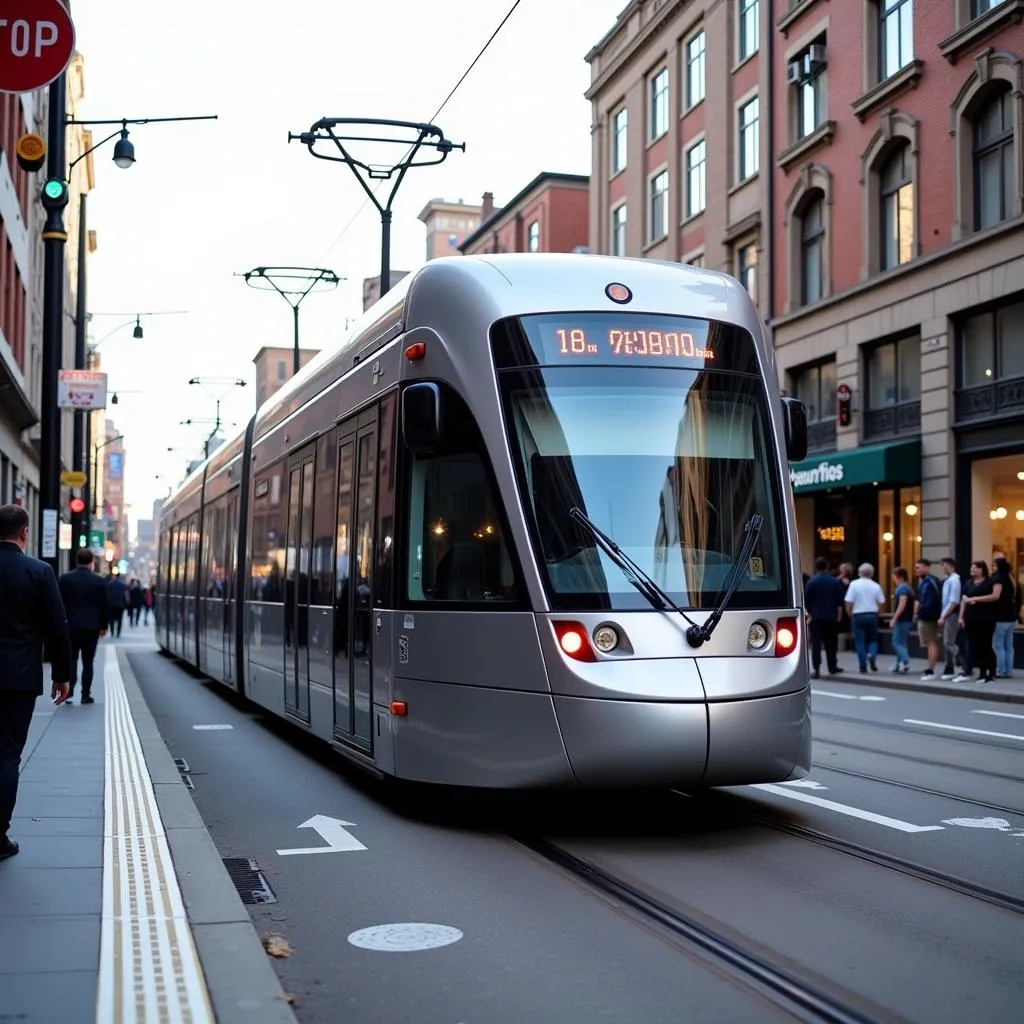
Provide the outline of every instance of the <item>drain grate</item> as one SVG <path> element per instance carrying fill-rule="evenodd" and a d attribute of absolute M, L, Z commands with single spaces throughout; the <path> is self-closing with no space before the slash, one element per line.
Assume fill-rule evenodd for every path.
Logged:
<path fill-rule="evenodd" d="M 277 902 L 277 898 L 271 889 L 265 877 L 258 867 L 254 859 L 244 858 L 224 858 L 223 862 L 243 904 L 268 904 Z"/>
<path fill-rule="evenodd" d="M 195 786 L 190 774 L 190 769 L 187 761 L 183 758 L 175 758 L 174 762 L 180 774 L 182 781 L 190 791 L 195 792 Z"/>

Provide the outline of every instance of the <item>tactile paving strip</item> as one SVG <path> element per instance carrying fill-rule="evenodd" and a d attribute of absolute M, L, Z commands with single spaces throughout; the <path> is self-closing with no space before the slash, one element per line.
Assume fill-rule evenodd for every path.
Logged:
<path fill-rule="evenodd" d="M 214 1024 L 215 1018 L 210 1005 L 199 959 L 193 942 L 154 793 L 131 712 L 115 651 L 109 648 L 104 653 L 105 751 L 103 898 L 100 967 L 96 1019 L 99 1024 Z"/>

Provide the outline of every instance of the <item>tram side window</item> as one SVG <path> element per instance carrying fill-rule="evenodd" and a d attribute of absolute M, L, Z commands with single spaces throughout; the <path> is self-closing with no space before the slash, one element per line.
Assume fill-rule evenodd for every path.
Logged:
<path fill-rule="evenodd" d="M 225 570 L 224 561 L 226 522 L 226 501 L 222 499 L 213 506 L 207 509 L 208 525 L 204 529 L 205 592 L 208 597 L 220 599 L 225 598 Z"/>
<path fill-rule="evenodd" d="M 285 496 L 283 483 L 284 467 L 282 462 L 256 475 L 254 486 L 251 551 L 250 599 L 256 601 L 282 603 L 284 598 L 283 583 L 286 518 Z"/>
<path fill-rule="evenodd" d="M 519 600 L 521 590 L 520 578 L 505 534 L 506 528 L 500 502 L 492 485 L 486 451 L 472 415 L 453 391 L 445 389 L 446 448 L 426 455 L 409 453 L 408 522 L 406 593 L 411 602 L 495 603 Z"/>

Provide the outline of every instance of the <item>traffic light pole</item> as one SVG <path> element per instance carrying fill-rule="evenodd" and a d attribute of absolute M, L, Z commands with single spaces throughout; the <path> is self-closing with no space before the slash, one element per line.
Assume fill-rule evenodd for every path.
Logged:
<path fill-rule="evenodd" d="M 44 207 L 47 215 L 42 235 L 44 242 L 44 281 L 42 347 L 42 376 L 38 542 L 40 555 L 57 574 L 59 570 L 57 541 L 60 493 L 60 409 L 58 405 L 58 384 L 62 353 L 64 285 L 64 252 L 67 235 L 62 214 L 68 202 L 68 189 L 64 187 L 65 165 L 66 77 L 63 73 L 49 88 L 47 174 L 50 182 L 57 181 L 63 185 L 58 195 L 44 192 Z"/>
<path fill-rule="evenodd" d="M 86 286 L 87 230 L 86 219 L 87 193 L 83 192 L 80 197 L 75 329 L 75 368 L 86 368 Z M 83 464 L 85 454 L 89 449 L 91 438 L 91 413 L 88 409 L 74 412 L 73 433 L 73 470 L 80 471 L 87 468 Z M 87 476 L 81 492 L 85 511 L 72 514 L 72 544 L 75 549 L 88 546 L 88 522 L 90 503 L 90 489 L 92 482 Z"/>

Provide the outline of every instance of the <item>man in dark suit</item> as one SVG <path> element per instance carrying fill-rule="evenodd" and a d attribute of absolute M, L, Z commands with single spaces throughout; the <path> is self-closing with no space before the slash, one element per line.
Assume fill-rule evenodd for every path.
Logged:
<path fill-rule="evenodd" d="M 120 576 L 111 574 L 107 579 L 106 588 L 108 607 L 108 625 L 111 637 L 121 635 L 124 613 L 128 603 L 128 588 Z"/>
<path fill-rule="evenodd" d="M 58 581 L 59 590 L 65 607 L 70 634 L 71 650 L 71 672 L 68 704 L 73 699 L 76 684 L 79 655 L 82 661 L 82 705 L 95 703 L 91 691 L 94 673 L 94 661 L 99 638 L 106 634 L 108 619 L 107 587 L 102 578 L 93 571 L 93 553 L 88 549 L 79 549 L 76 556 L 77 568 L 61 576 Z"/>
<path fill-rule="evenodd" d="M 48 654 L 52 678 L 51 696 L 55 704 L 62 704 L 68 695 L 70 668 L 70 641 L 65 613 L 53 571 L 46 563 L 25 554 L 29 525 L 28 515 L 22 506 L 0 505 L 0 860 L 13 856 L 20 848 L 7 837 L 17 796 L 19 766 L 37 697 L 43 693 L 44 647 Z"/>
<path fill-rule="evenodd" d="M 805 605 L 810 627 L 812 668 L 814 678 L 820 678 L 821 650 L 824 645 L 828 671 L 832 675 L 840 671 L 837 661 L 838 626 L 842 616 L 844 597 L 842 582 L 828 572 L 828 561 L 820 556 L 815 561 L 815 575 L 805 584 Z"/>

